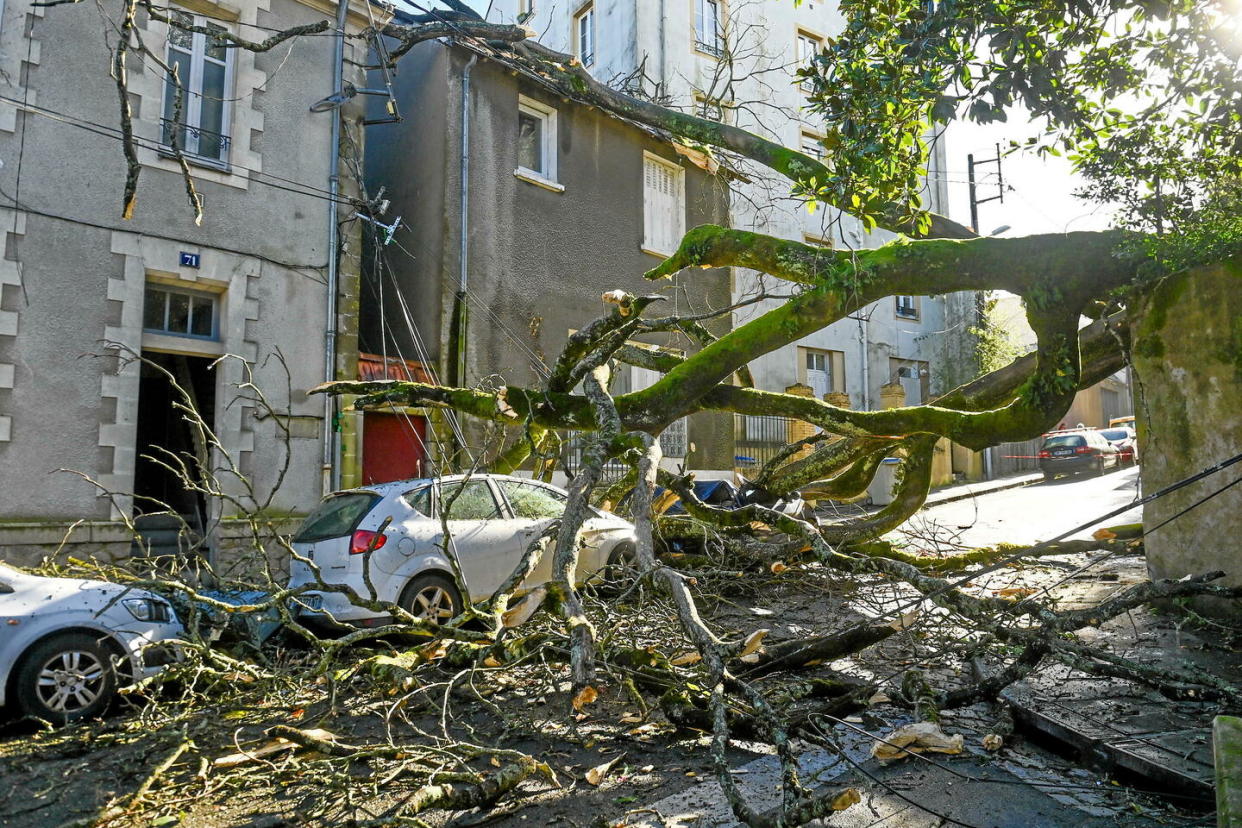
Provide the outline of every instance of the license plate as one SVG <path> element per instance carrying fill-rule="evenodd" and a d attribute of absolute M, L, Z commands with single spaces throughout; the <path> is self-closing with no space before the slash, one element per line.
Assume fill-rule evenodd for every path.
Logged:
<path fill-rule="evenodd" d="M 1071 449 L 1065 449 L 1061 450 L 1055 450 L 1052 452 L 1053 456 L 1069 456 L 1074 454 L 1074 451 Z"/>
<path fill-rule="evenodd" d="M 321 611 L 323 599 L 321 595 L 315 594 L 308 594 L 300 597 L 300 602 L 308 609 L 312 611 Z"/>

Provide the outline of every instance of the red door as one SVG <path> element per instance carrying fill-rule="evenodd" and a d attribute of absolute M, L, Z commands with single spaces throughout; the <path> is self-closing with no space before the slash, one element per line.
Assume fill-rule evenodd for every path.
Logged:
<path fill-rule="evenodd" d="M 413 478 L 422 476 L 425 457 L 426 420 L 422 417 L 372 412 L 365 412 L 363 427 L 363 484 L 368 485 Z"/>

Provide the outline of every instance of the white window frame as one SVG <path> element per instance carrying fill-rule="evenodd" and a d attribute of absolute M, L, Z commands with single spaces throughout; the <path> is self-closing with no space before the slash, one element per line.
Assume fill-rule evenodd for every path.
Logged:
<path fill-rule="evenodd" d="M 557 110 L 537 100 L 518 95 L 518 112 L 540 120 L 542 124 L 542 139 L 540 154 L 543 170 L 535 170 L 519 165 L 515 168 L 514 175 L 519 179 L 556 192 L 563 192 L 565 187 L 557 181 Z"/>
<path fill-rule="evenodd" d="M 814 58 L 818 56 L 825 46 L 825 38 L 806 29 L 797 28 L 795 38 L 795 71 L 811 64 Z M 799 82 L 799 87 L 804 94 L 811 94 L 814 86 L 808 81 L 804 79 Z M 813 53 L 807 54 L 813 49 Z"/>
<path fill-rule="evenodd" d="M 816 159 L 822 161 L 826 158 L 826 149 L 822 143 L 822 136 L 810 130 L 805 129 L 801 129 L 799 135 L 800 142 L 797 150 Z"/>
<path fill-rule="evenodd" d="M 143 332 L 152 334 L 205 341 L 220 341 L 220 323 L 221 305 L 219 295 L 215 293 L 172 286 L 165 283 L 148 281 L 144 286 L 143 307 Z M 188 331 L 177 331 L 168 329 L 170 295 L 181 295 L 193 299 L 206 300 L 210 302 L 212 318 L 212 329 L 209 335 L 195 334 Z M 161 295 L 164 308 L 163 315 L 164 323 L 162 327 L 146 327 L 145 320 L 148 292 L 155 292 Z M 187 319 L 187 328 L 192 328 L 193 302 L 190 302 L 190 315 Z"/>
<path fill-rule="evenodd" d="M 685 170 L 679 165 L 648 151 L 643 152 L 643 164 L 642 198 L 644 237 L 641 248 L 643 252 L 663 258 L 670 256 L 676 249 L 685 234 L 686 221 Z M 648 173 L 648 164 L 662 167 L 674 177 L 674 197 L 675 201 L 673 221 L 667 238 L 655 236 L 654 231 L 656 217 L 652 213 L 653 208 L 647 183 Z"/>
<path fill-rule="evenodd" d="M 807 363 L 815 356 L 822 357 L 829 380 L 830 387 L 826 390 L 831 393 L 846 393 L 845 360 L 845 352 L 827 349 L 798 346 L 798 382 L 811 387 L 810 378 L 810 367 Z"/>
<path fill-rule="evenodd" d="M 169 24 L 169 35 L 166 40 L 165 61 L 171 63 L 170 56 L 173 50 L 190 56 L 190 78 L 181 78 L 183 93 L 182 114 L 185 136 L 181 149 L 186 158 L 196 163 L 224 170 L 229 170 L 233 145 L 231 133 L 235 66 L 234 49 L 226 49 L 224 61 L 207 56 L 208 35 L 198 32 L 189 33 L 192 42 L 189 49 L 173 43 L 172 34 L 181 30 Z M 221 158 L 200 154 L 199 148 L 202 108 L 194 105 L 196 98 L 202 99 L 204 63 L 209 61 L 224 66 L 224 95 L 219 136 L 222 140 Z M 170 76 L 163 81 L 164 89 L 161 101 L 160 118 L 160 133 L 161 145 L 171 152 L 171 142 L 165 142 L 165 131 L 168 127 L 165 115 L 170 113 L 168 95 L 172 92 Z M 174 8 L 171 12 L 188 15 L 196 26 L 220 25 L 219 21 L 195 14 L 186 9 Z"/>
<path fill-rule="evenodd" d="M 894 313 L 896 318 L 906 320 L 917 321 L 921 319 L 920 304 L 917 296 L 909 295 L 895 295 Z M 906 309 L 910 312 L 902 312 Z"/>
<path fill-rule="evenodd" d="M 693 19 L 693 47 L 696 52 L 718 59 L 723 54 L 725 5 L 724 0 L 691 0 Z M 709 22 L 709 10 L 713 11 L 714 32 L 708 33 L 706 29 Z"/>
<path fill-rule="evenodd" d="M 590 67 L 595 64 L 596 44 L 595 9 L 594 2 L 587 2 L 573 16 L 573 27 L 574 51 L 584 67 Z"/>

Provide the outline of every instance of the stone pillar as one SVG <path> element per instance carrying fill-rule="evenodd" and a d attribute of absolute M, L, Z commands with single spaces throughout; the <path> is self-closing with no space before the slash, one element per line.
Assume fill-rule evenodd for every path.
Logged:
<path fill-rule="evenodd" d="M 786 443 L 793 443 L 810 437 L 817 433 L 816 427 L 804 421 L 791 419 L 786 423 Z M 800 383 L 796 383 L 785 388 L 785 393 L 803 397 L 814 397 L 814 390 L 809 386 Z M 799 451 L 792 459 L 800 459 L 811 452 L 811 448 L 807 447 Z"/>
<path fill-rule="evenodd" d="M 906 393 L 904 387 L 898 382 L 892 382 L 884 384 L 880 388 L 880 397 L 881 409 L 889 409 L 903 407 L 906 403 Z"/>
<path fill-rule="evenodd" d="M 1234 261 L 1201 267 L 1162 279 L 1132 305 L 1132 345 L 1140 467 L 1144 492 L 1154 492 L 1242 452 L 1242 292 L 1242 262 Z M 1242 487 L 1235 487 L 1176 518 L 1144 540 L 1150 577 L 1176 579 L 1217 569 L 1228 573 L 1219 584 L 1242 587 L 1242 558 L 1237 551 L 1237 538 L 1242 536 Z M 1144 506 L 1143 522 L 1146 527 L 1157 525 L 1239 476 L 1237 465 Z M 1242 614 L 1242 602 L 1202 601 L 1206 610 Z"/>
<path fill-rule="evenodd" d="M 823 395 L 823 400 L 828 403 L 839 408 L 849 408 L 851 404 L 850 399 L 848 394 L 844 392 L 829 392 Z"/>

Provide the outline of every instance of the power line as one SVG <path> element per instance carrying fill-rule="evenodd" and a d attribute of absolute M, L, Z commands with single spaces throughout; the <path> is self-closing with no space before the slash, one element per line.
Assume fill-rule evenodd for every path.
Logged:
<path fill-rule="evenodd" d="M 299 195 L 350 206 L 357 206 L 355 199 L 333 198 L 328 191 L 315 186 L 237 164 L 230 164 L 228 170 L 246 172 L 257 183 Z M 39 115 L 123 143 L 125 139 L 119 128 L 91 121 L 34 104 L 30 104 L 1 94 L 0 101 L 16 105 L 24 111 Z M 136 146 L 158 152 L 167 151 L 163 144 L 136 136 L 132 139 Z"/>
<path fill-rule="evenodd" d="M 0 194 L 11 203 L 0 206 L 45 218 L 102 230 L 127 233 L 180 243 L 199 245 L 215 250 L 260 260 L 286 269 L 298 271 L 321 271 L 327 268 L 327 264 L 306 264 L 285 262 L 260 253 L 232 248 L 213 243 L 203 243 L 180 237 L 128 227 L 106 224 L 75 218 L 29 206 L 0 188 Z M 326 281 L 304 274 L 318 282 L 326 285 Z"/>

